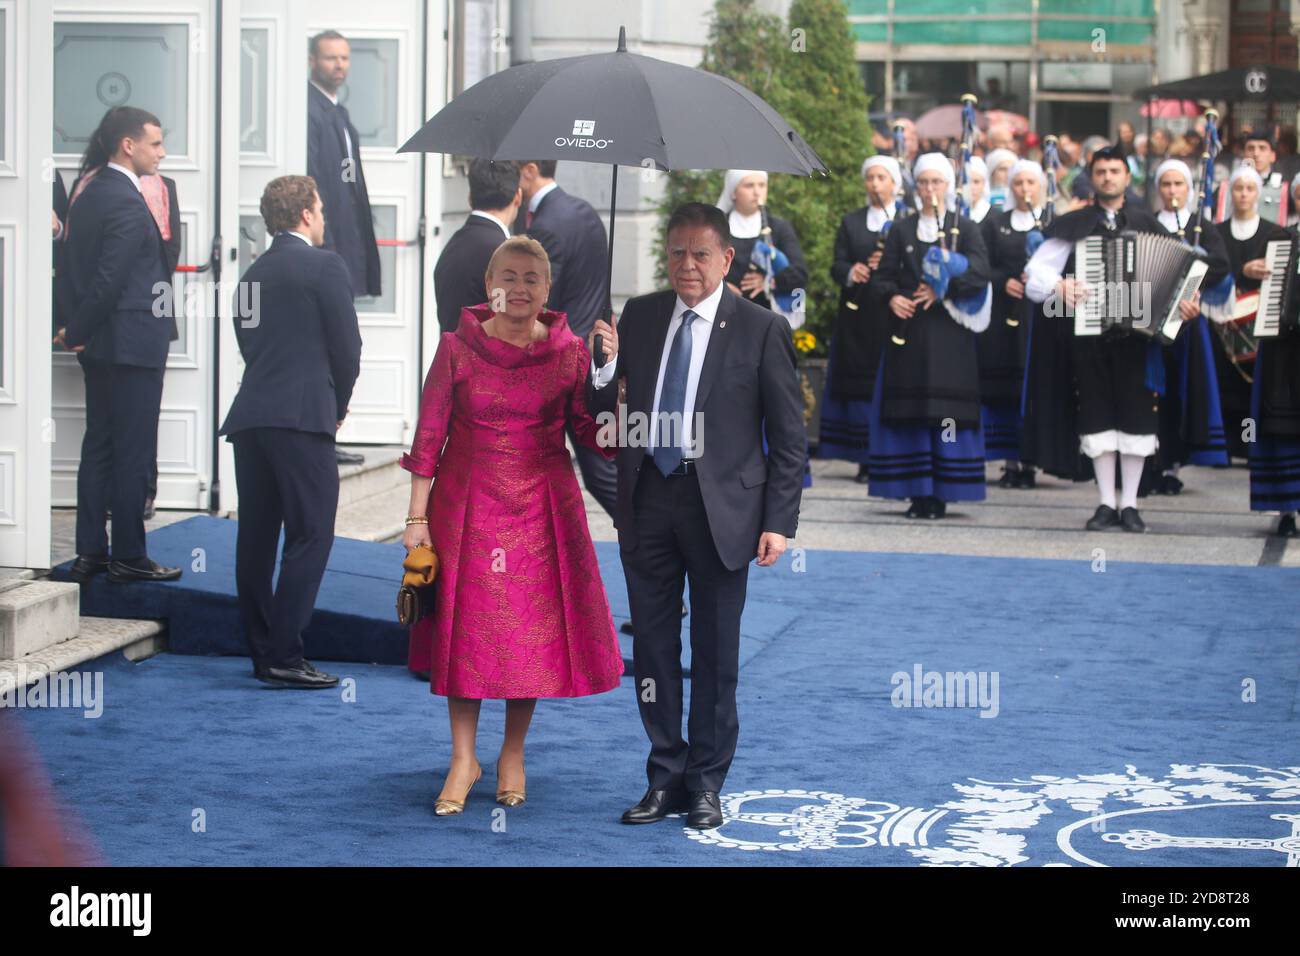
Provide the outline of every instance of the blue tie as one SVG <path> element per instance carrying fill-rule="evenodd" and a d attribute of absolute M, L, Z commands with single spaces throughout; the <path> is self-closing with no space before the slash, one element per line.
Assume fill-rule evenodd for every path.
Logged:
<path fill-rule="evenodd" d="M 666 476 L 673 472 L 684 458 L 680 444 L 684 423 L 684 405 L 692 348 L 691 321 L 699 316 L 689 309 L 682 313 L 682 322 L 673 340 L 665 372 L 658 411 L 656 445 L 653 456 L 657 468 Z M 677 431 L 678 444 L 669 444 L 674 426 Z"/>

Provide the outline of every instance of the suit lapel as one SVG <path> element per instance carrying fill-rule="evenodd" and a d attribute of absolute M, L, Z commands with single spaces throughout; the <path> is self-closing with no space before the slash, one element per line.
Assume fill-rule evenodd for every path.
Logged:
<path fill-rule="evenodd" d="M 719 370 L 727 347 L 731 338 L 731 330 L 726 321 L 731 318 L 735 311 L 736 296 L 730 290 L 724 287 L 711 330 L 695 398 L 695 410 L 702 409 Z"/>
<path fill-rule="evenodd" d="M 666 296 L 666 306 L 653 316 L 648 334 L 649 342 L 643 353 L 646 364 L 645 374 L 641 376 L 641 385 L 638 391 L 637 402 L 628 404 L 630 408 L 643 409 L 648 416 L 653 409 L 654 391 L 658 377 L 659 363 L 661 362 L 668 329 L 676 301 L 676 294 Z"/>

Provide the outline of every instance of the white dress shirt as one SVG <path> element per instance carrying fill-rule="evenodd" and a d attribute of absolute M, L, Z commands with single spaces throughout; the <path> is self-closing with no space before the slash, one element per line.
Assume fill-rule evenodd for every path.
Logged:
<path fill-rule="evenodd" d="M 682 314 L 689 308 L 698 316 L 690 325 L 691 341 L 691 354 L 683 406 L 682 440 L 684 450 L 690 451 L 693 443 L 694 407 L 702 366 L 725 283 L 720 281 L 713 293 L 693 307 L 688 307 L 679 296 L 675 302 L 662 350 L 652 406 L 648 439 L 648 448 L 651 453 L 657 445 L 657 428 L 653 427 L 657 421 L 663 383 L 673 341 L 682 323 Z M 613 379 L 615 366 L 618 360 L 616 355 L 614 361 L 608 362 L 597 371 L 593 366 L 592 373 L 594 386 L 599 389 Z M 696 457 L 685 453 L 684 458 Z"/>
<path fill-rule="evenodd" d="M 510 231 L 502 221 L 492 214 L 479 210 L 472 210 L 470 214 L 485 218 L 499 226 L 502 230 L 506 239 L 510 238 Z"/>
<path fill-rule="evenodd" d="M 125 175 L 130 179 L 137 190 L 141 191 L 141 185 L 139 176 L 132 169 L 125 167 L 113 162 L 108 162 L 107 167 L 118 171 Z"/>
<path fill-rule="evenodd" d="M 286 230 L 281 234 L 285 234 L 295 236 L 303 241 L 310 246 L 313 245 L 311 238 L 304 234 L 295 230 Z"/>
<path fill-rule="evenodd" d="M 541 201 L 547 194 L 559 185 L 553 181 L 538 189 L 529 200 L 528 209 L 529 213 L 535 213 Z"/>

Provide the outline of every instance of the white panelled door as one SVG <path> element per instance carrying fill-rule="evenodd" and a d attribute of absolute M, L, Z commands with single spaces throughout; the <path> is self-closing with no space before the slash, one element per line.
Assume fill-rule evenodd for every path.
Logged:
<path fill-rule="evenodd" d="M 206 264 L 216 228 L 214 201 L 216 156 L 215 5 L 208 0 L 177 0 L 134 8 L 92 0 L 56 0 L 53 16 L 53 65 L 52 154 L 69 187 L 89 138 L 107 108 L 127 104 L 153 112 L 162 122 L 167 155 L 159 172 L 176 180 L 182 233 L 180 265 Z M 211 291 L 191 289 L 192 283 L 208 283 L 209 273 L 178 273 L 174 283 L 180 338 L 171 344 L 158 427 L 158 508 L 206 509 L 212 470 L 213 387 Z M 74 356 L 60 351 L 53 355 L 53 416 L 55 424 L 51 490 L 56 505 L 75 505 L 77 467 L 85 424 L 84 383 Z"/>
<path fill-rule="evenodd" d="M 419 378 L 419 248 L 415 244 L 420 222 L 420 156 L 395 152 L 423 121 L 420 110 L 425 77 L 421 42 L 422 0 L 313 0 L 309 8 L 307 36 L 334 29 L 350 40 L 351 60 L 350 76 L 338 95 L 360 135 L 363 166 L 380 249 L 383 294 L 356 300 L 363 342 L 361 372 L 339 440 L 358 443 L 403 444 L 409 441 L 417 419 Z M 302 41 L 301 78 L 304 99 L 308 73 L 305 36 Z M 427 321 L 437 322 L 431 312 Z"/>
<path fill-rule="evenodd" d="M 0 0 L 0 566 L 42 568 L 50 566 L 49 468 L 56 427 L 50 416 L 51 279 L 53 166 L 50 160 L 48 133 L 51 107 L 51 21 L 47 4 Z"/>

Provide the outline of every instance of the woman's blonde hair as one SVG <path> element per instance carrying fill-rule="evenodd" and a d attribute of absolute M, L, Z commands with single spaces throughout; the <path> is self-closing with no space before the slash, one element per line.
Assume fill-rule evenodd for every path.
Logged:
<path fill-rule="evenodd" d="M 499 260 L 506 255 L 517 253 L 528 255 L 540 261 L 545 279 L 549 285 L 551 278 L 551 270 L 548 256 L 542 244 L 529 236 L 512 236 L 500 244 L 494 252 L 487 266 L 485 277 L 491 277 L 498 265 Z"/>

